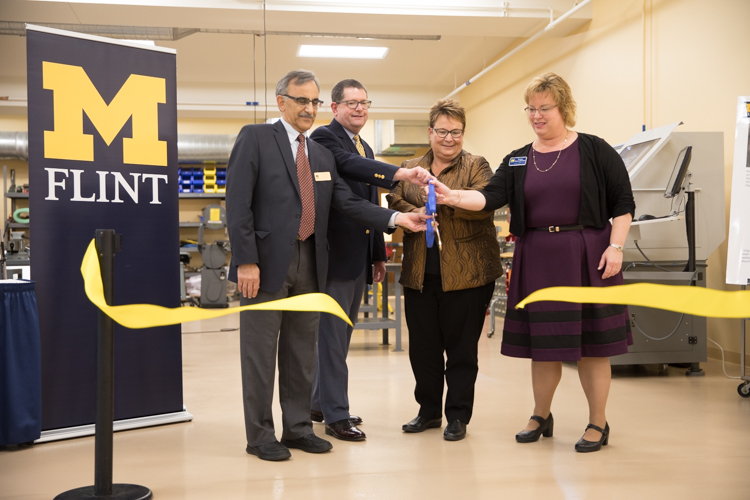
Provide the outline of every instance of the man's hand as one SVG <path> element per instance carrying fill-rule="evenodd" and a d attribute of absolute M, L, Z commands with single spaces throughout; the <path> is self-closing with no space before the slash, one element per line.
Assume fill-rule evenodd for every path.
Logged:
<path fill-rule="evenodd" d="M 426 225 L 425 221 L 431 218 L 431 217 L 424 214 L 414 213 L 397 213 L 395 220 L 395 224 L 415 232 L 423 231 L 426 230 Z"/>
<path fill-rule="evenodd" d="M 611 246 L 609 246 L 602 255 L 599 265 L 597 269 L 600 270 L 605 269 L 602 275 L 602 279 L 607 279 L 617 274 L 621 269 L 623 258 L 623 253 Z"/>
<path fill-rule="evenodd" d="M 244 264 L 238 266 L 237 270 L 238 278 L 237 286 L 240 293 L 246 298 L 256 298 L 259 289 L 260 275 L 258 264 Z"/>
<path fill-rule="evenodd" d="M 377 261 L 373 263 L 373 282 L 378 283 L 382 282 L 385 276 L 386 271 L 385 262 L 383 261 Z"/>
<path fill-rule="evenodd" d="M 430 172 L 422 167 L 409 168 L 399 168 L 397 172 L 394 175 L 394 181 L 406 181 L 419 186 L 426 186 L 430 179 L 434 179 Z"/>

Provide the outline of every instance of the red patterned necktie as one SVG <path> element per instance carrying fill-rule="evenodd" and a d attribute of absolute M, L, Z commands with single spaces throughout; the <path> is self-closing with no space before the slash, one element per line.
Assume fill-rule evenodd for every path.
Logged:
<path fill-rule="evenodd" d="M 305 240 L 314 233 L 315 217 L 315 211 L 314 188 L 311 170 L 308 158 L 305 152 L 305 136 L 301 133 L 298 137 L 299 146 L 298 147 L 296 161 L 298 179 L 302 204 L 302 210 L 300 226 L 298 235 L 300 240 Z"/>

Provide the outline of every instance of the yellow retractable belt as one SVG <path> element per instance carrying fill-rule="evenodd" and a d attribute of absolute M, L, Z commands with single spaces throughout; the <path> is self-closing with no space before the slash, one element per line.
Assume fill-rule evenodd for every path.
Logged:
<path fill-rule="evenodd" d="M 593 303 L 631 305 L 661 309 L 698 316 L 722 318 L 750 318 L 750 291 L 722 291 L 690 286 L 677 286 L 640 283 L 607 287 L 552 287 L 536 291 L 518 304 L 516 308 L 523 308 L 529 303 L 543 301 L 555 301 L 579 303 Z"/>
<path fill-rule="evenodd" d="M 324 293 L 311 293 L 273 301 L 234 308 L 209 310 L 190 307 L 169 308 L 148 304 L 136 304 L 113 306 L 107 305 L 104 295 L 101 273 L 94 240 L 92 239 L 84 256 L 81 267 L 87 298 L 101 310 L 116 322 L 128 328 L 137 329 L 177 324 L 191 321 L 215 318 L 247 310 L 270 310 L 324 312 L 335 315 L 351 325 L 351 321 L 334 299 Z"/>

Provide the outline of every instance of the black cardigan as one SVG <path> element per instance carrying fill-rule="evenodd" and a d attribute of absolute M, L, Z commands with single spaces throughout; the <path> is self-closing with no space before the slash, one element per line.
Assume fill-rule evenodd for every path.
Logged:
<path fill-rule="evenodd" d="M 599 137 L 578 132 L 578 145 L 580 157 L 581 194 L 579 220 L 580 225 L 604 228 L 609 220 L 628 213 L 634 216 L 635 206 L 628 174 L 622 159 L 608 143 Z M 507 155 L 484 190 L 480 191 L 486 197 L 486 204 L 483 210 L 494 210 L 509 204 L 511 213 L 510 232 L 517 236 L 521 236 L 525 230 L 524 187 L 527 165 L 510 166 L 510 158 L 529 158 L 532 143 L 516 150 Z M 516 163 L 529 163 L 522 160 Z"/>

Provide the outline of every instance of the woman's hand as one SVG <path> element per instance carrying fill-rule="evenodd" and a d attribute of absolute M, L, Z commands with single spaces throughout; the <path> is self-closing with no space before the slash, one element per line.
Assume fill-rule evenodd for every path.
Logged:
<path fill-rule="evenodd" d="M 623 258 L 623 253 L 611 246 L 608 246 L 600 260 L 598 270 L 602 270 L 604 267 L 604 271 L 602 275 L 602 279 L 607 279 L 617 274 L 621 269 Z"/>
<path fill-rule="evenodd" d="M 439 204 L 444 204 L 454 206 L 459 202 L 460 198 L 457 191 L 452 190 L 436 179 L 433 179 L 428 182 L 435 186 L 436 202 Z M 425 200 L 428 193 L 428 188 L 425 186 Z"/>

